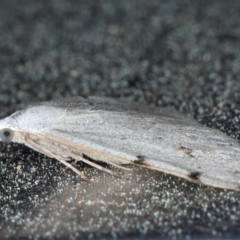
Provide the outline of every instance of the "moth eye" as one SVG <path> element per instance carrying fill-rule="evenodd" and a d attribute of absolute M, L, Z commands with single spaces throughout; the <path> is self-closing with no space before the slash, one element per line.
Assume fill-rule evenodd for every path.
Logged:
<path fill-rule="evenodd" d="M 11 129 L 5 128 L 6 129 L 1 129 L 0 132 L 0 137 L 3 142 L 11 142 L 13 138 L 14 133 Z"/>

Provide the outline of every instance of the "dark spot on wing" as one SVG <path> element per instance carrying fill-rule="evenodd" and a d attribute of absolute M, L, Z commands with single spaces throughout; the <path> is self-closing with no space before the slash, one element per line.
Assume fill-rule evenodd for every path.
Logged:
<path fill-rule="evenodd" d="M 134 163 L 142 165 L 144 165 L 144 162 L 146 157 L 142 155 L 138 155 L 137 157 L 136 155 L 137 159 L 133 161 L 135 162 Z"/>
<path fill-rule="evenodd" d="M 85 93 L 83 93 L 82 96 L 84 99 L 88 99 L 89 95 L 87 92 Z"/>
<path fill-rule="evenodd" d="M 194 157 L 194 155 L 192 155 L 192 149 L 185 147 L 181 146 L 177 149 L 180 151 L 184 151 L 183 152 L 187 154 L 185 155 L 188 155 L 190 157 Z"/>
<path fill-rule="evenodd" d="M 200 180 L 200 177 L 202 173 L 197 171 L 192 171 L 194 172 L 190 172 L 188 176 L 190 178 L 193 180 Z"/>

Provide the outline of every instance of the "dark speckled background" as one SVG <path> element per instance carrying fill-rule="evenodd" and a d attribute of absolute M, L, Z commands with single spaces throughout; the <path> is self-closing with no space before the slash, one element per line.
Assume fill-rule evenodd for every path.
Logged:
<path fill-rule="evenodd" d="M 149 0 L 94 1 L 80 0 L 45 0 L 41 1 L 23 0 L 0 1 L 0 116 L 3 117 L 33 102 L 63 97 L 82 95 L 102 95 L 163 106 L 172 106 L 181 111 L 189 114 L 203 124 L 217 128 L 236 139 L 240 139 L 239 119 L 240 107 L 240 2 L 236 0 L 227 1 L 223 0 L 209 1 L 202 0 L 188 1 L 169 0 L 165 1 Z M 240 238 L 240 193 L 193 184 L 181 179 L 153 171 L 134 167 L 132 172 L 126 172 L 121 180 L 82 165 L 77 165 L 96 181 L 90 184 L 82 181 L 73 173 L 56 161 L 17 144 L 0 144 L 0 239 L 8 238 L 13 239 L 104 239 L 109 238 L 128 239 L 159 239 L 160 237 L 173 239 Z"/>

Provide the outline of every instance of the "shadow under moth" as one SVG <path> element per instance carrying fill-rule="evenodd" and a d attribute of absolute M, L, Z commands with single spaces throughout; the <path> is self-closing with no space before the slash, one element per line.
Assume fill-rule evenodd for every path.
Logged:
<path fill-rule="evenodd" d="M 96 97 L 75 97 L 57 100 L 32 105 L 5 118 L 0 121 L 0 137 L 3 142 L 13 142 L 22 143 L 35 150 L 57 160 L 87 180 L 83 173 L 78 170 L 69 163 L 70 158 L 84 162 L 94 167 L 112 174 L 118 174 L 113 170 L 102 166 L 89 160 L 89 158 L 107 163 L 117 168 L 126 169 L 125 164 L 139 164 L 144 167 L 154 169 L 180 177 L 188 180 L 222 188 L 240 190 L 240 147 L 239 143 L 217 130 L 202 126 L 192 119 L 176 111 L 143 105 L 135 103 L 131 104 L 110 98 Z"/>

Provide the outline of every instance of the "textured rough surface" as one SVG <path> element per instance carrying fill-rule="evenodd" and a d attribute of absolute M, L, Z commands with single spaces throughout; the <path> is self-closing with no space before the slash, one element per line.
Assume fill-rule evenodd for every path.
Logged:
<path fill-rule="evenodd" d="M 142 0 L 103 1 L 65 0 L 34 1 L 26 0 L 20 1 L 0 1 L 0 116 L 4 117 L 30 103 L 62 97 L 82 95 L 102 95 L 123 98 L 128 101 L 146 102 L 150 105 L 171 106 L 191 115 L 201 123 L 218 129 L 236 139 L 240 139 L 239 115 L 240 111 L 240 50 L 239 46 L 240 30 L 239 13 L 240 5 L 239 1 L 172 0 L 168 1 Z M 18 144 L 1 144 L 0 183 L 0 236 L 14 238 L 22 236 L 34 238 L 51 236 L 56 239 L 68 236 L 85 239 L 105 236 L 123 238 L 151 237 L 157 239 L 161 236 L 167 238 L 239 238 L 240 208 L 240 193 L 197 185 L 178 178 L 144 169 L 134 168 L 133 172 L 127 172 L 129 177 L 121 180 L 87 167 L 78 163 L 78 169 L 83 169 L 97 180 L 94 185 L 82 181 L 59 163 Z M 198 178 L 196 172 L 192 177 Z"/>

